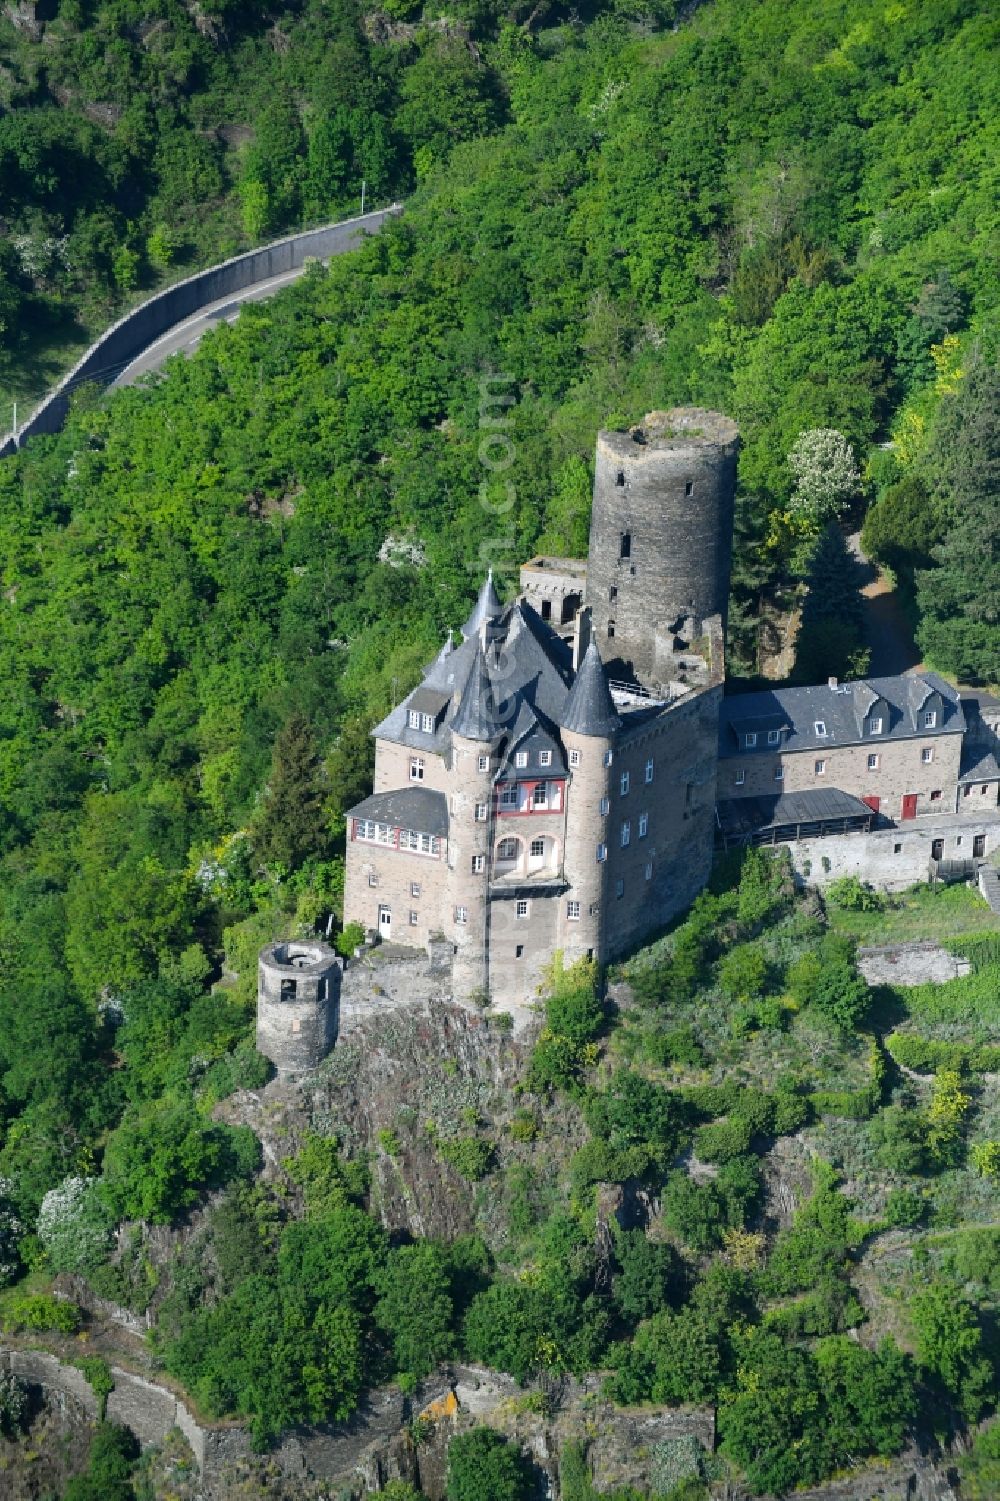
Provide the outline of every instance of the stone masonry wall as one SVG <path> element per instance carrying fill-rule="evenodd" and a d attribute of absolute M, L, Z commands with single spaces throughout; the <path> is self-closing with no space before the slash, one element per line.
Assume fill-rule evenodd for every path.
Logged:
<path fill-rule="evenodd" d="M 879 797 L 881 813 L 891 819 L 900 819 L 903 794 L 918 794 L 917 815 L 954 812 L 962 742 L 961 734 L 931 734 L 904 740 L 881 740 L 873 736 L 863 744 L 824 747 L 794 752 L 748 751 L 739 756 L 727 757 L 719 763 L 719 798 L 728 799 L 837 788 L 857 798 Z M 868 771 L 868 754 L 879 755 L 878 770 Z M 922 763 L 922 750 L 933 749 L 932 763 Z M 825 762 L 825 772 L 817 775 L 816 762 Z M 783 767 L 783 778 L 776 781 L 775 770 Z M 941 791 L 941 799 L 931 800 L 933 790 Z M 739 772 L 745 777 L 741 785 L 736 778 Z"/>
<path fill-rule="evenodd" d="M 938 838 L 944 839 L 943 859 L 950 860 L 972 858 L 974 835 L 983 834 L 987 858 L 1000 851 L 1000 819 L 976 821 L 954 815 L 950 819 L 938 818 L 866 835 L 862 833 L 803 840 L 788 844 L 794 870 L 804 880 L 821 887 L 843 876 L 855 876 L 881 889 L 898 892 L 928 879 L 933 841 Z"/>

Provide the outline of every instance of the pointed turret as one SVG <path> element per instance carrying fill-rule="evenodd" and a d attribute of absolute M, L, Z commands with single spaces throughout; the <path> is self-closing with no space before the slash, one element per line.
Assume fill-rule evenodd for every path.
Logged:
<path fill-rule="evenodd" d="M 454 734 L 473 741 L 490 742 L 500 734 L 503 727 L 497 712 L 494 690 L 488 672 L 482 644 L 480 639 L 461 694 L 459 705 L 451 724 L 451 729 Z"/>
<path fill-rule="evenodd" d="M 596 642 L 591 639 L 568 696 L 560 722 L 564 729 L 585 736 L 610 738 L 622 724 L 615 710 Z"/>
<path fill-rule="evenodd" d="M 496 619 L 501 613 L 503 608 L 494 586 L 491 568 L 479 592 L 476 604 L 470 616 L 463 627 L 463 635 L 467 641 L 478 633 L 485 622 Z"/>

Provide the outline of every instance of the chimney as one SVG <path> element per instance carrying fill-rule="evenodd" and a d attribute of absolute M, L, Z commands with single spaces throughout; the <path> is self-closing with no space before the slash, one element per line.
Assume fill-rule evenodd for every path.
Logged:
<path fill-rule="evenodd" d="M 828 678 L 828 687 L 832 690 L 836 690 L 838 687 L 838 679 L 835 675 Z"/>
<path fill-rule="evenodd" d="M 572 665 L 575 674 L 578 670 L 585 655 L 592 636 L 592 626 L 591 611 L 589 607 L 583 607 L 578 611 L 574 624 L 574 631 Z"/>

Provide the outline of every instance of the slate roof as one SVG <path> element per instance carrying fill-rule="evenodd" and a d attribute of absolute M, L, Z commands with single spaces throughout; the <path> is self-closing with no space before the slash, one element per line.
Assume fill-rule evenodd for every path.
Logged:
<path fill-rule="evenodd" d="M 974 742 L 970 744 L 966 742 L 963 746 L 959 783 L 981 783 L 1000 779 L 1000 762 L 994 749 L 988 744 Z"/>
<path fill-rule="evenodd" d="M 372 795 L 348 811 L 347 817 L 372 820 L 396 827 L 446 838 L 448 831 L 447 799 L 444 793 L 423 787 L 409 786 Z"/>
<path fill-rule="evenodd" d="M 566 701 L 560 721 L 564 729 L 586 736 L 611 737 L 622 724 L 616 711 L 596 642 L 592 638 Z"/>
<path fill-rule="evenodd" d="M 739 743 L 737 736 L 749 730 L 782 729 L 782 751 L 815 750 L 842 745 L 913 738 L 946 733 L 964 733 L 966 726 L 962 708 L 954 688 L 935 673 L 927 673 L 917 677 L 874 678 L 833 688 L 828 685 L 778 688 L 725 697 L 720 712 L 720 760 L 767 751 L 766 741 L 750 751 Z M 918 725 L 919 710 L 931 691 L 941 694 L 943 710 L 940 723 L 930 730 Z M 888 723 L 877 737 L 864 733 L 864 716 L 879 699 L 888 705 Z M 816 723 L 825 725 L 826 735 L 816 734 Z"/>
<path fill-rule="evenodd" d="M 502 613 L 502 607 L 493 582 L 492 568 L 490 569 L 481 588 L 472 612 L 463 627 L 463 635 L 467 641 L 477 635 L 483 624 L 496 618 Z"/>
<path fill-rule="evenodd" d="M 503 719 L 498 711 L 496 693 L 488 671 L 486 659 L 481 643 L 477 641 L 477 648 L 466 679 L 459 704 L 450 725 L 451 733 L 473 741 L 488 743 L 498 739 L 504 728 Z"/>
<path fill-rule="evenodd" d="M 836 787 L 766 797 L 753 797 L 720 800 L 717 806 L 717 822 L 722 833 L 729 837 L 739 837 L 769 829 L 788 828 L 803 824 L 826 824 L 846 820 L 869 820 L 875 817 L 873 810 L 857 798 Z"/>

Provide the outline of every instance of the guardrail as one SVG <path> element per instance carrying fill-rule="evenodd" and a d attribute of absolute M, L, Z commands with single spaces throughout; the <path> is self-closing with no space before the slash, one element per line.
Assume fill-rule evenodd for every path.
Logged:
<path fill-rule="evenodd" d="M 402 212 L 402 204 L 395 203 L 386 208 L 290 236 L 200 271 L 152 296 L 111 325 L 35 409 L 17 433 L 9 432 L 0 439 L 0 458 L 11 455 L 34 435 L 59 432 L 65 420 L 73 390 L 86 381 L 108 386 L 155 341 L 211 303 L 303 266 L 308 259 L 323 259 L 355 248 L 365 233 L 378 231 L 386 218 Z"/>

